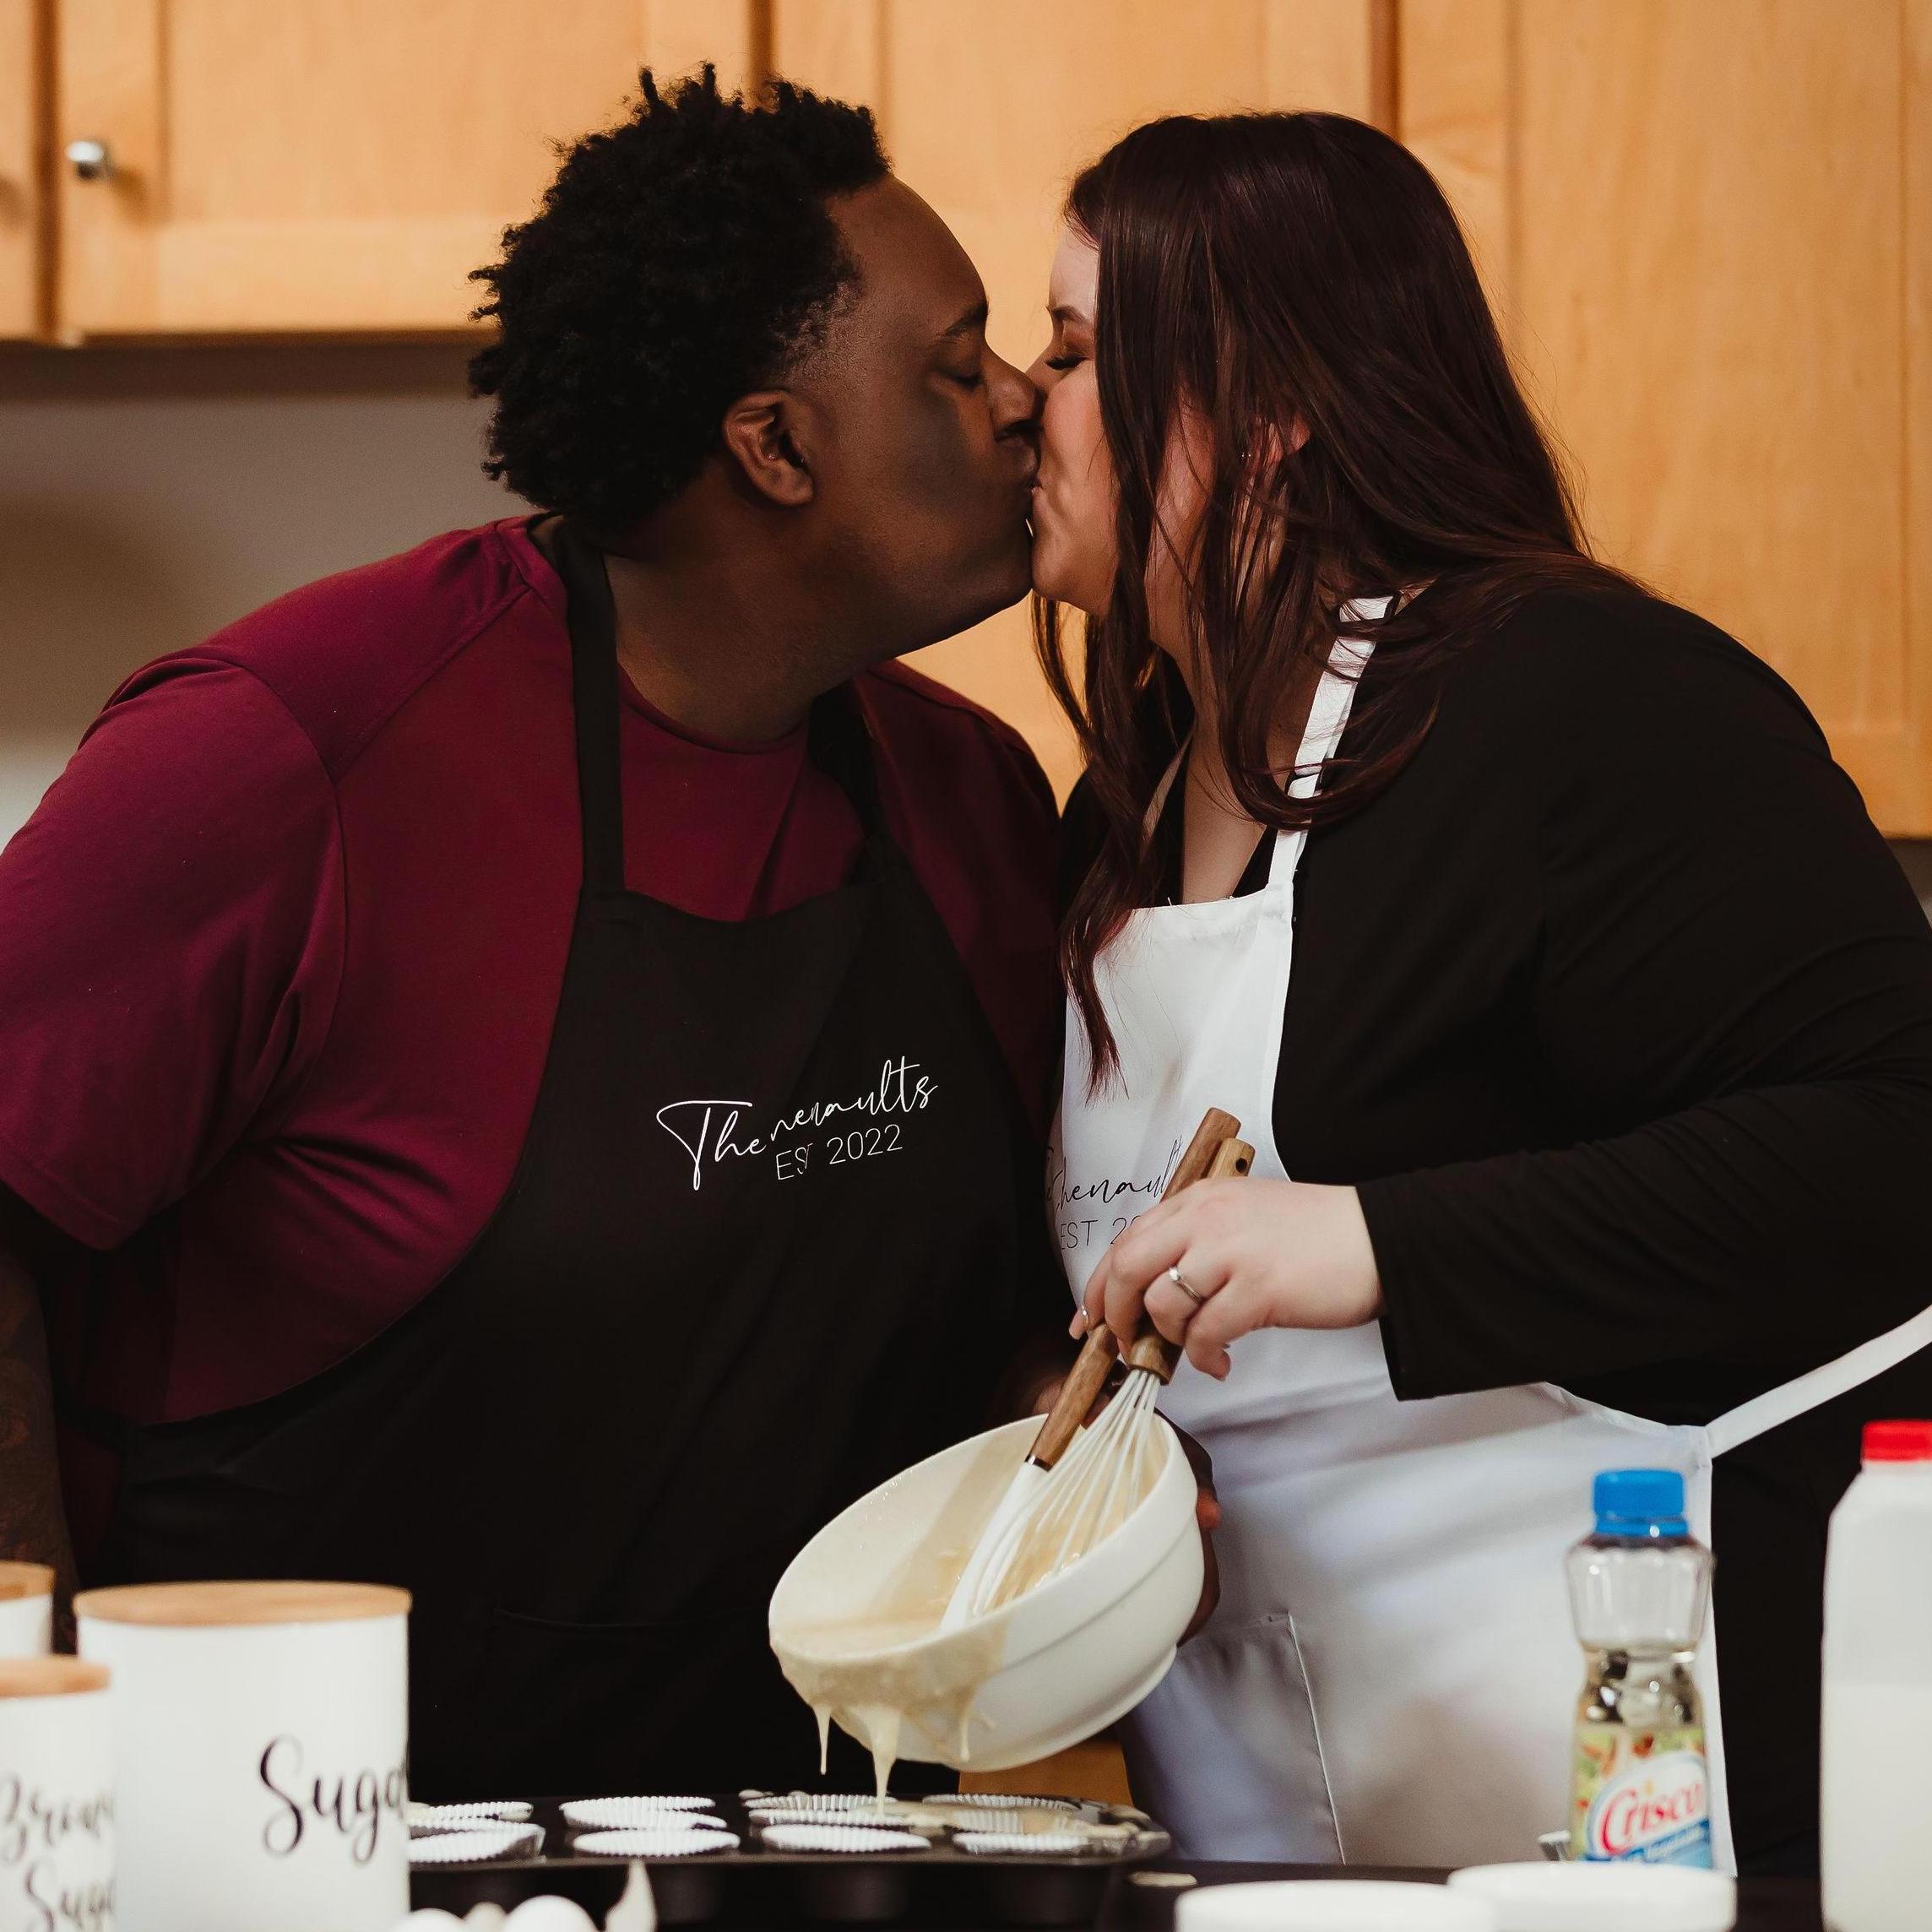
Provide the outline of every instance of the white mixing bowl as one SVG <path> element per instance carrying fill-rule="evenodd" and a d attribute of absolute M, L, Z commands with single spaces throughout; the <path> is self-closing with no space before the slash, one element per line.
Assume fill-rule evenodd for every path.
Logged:
<path fill-rule="evenodd" d="M 788 1679 L 809 1702 L 829 1703 L 838 1724 L 870 1747 L 958 1768 L 1001 1769 L 1045 1756 L 1087 1738 L 1138 1704 L 1162 1680 L 1200 1598 L 1203 1576 L 1193 1473 L 1170 1426 L 1155 1423 L 1167 1452 L 1151 1492 L 1129 1520 L 1086 1556 L 1031 1593 L 950 1634 L 938 1634 L 937 1623 L 968 1555 L 1039 1430 L 1032 1417 L 969 1439 L 912 1468 L 857 1501 L 822 1529 L 791 1563 L 773 1593 L 769 1613 L 770 1641 Z M 876 1625 L 877 1641 L 855 1642 L 850 1626 Z"/>

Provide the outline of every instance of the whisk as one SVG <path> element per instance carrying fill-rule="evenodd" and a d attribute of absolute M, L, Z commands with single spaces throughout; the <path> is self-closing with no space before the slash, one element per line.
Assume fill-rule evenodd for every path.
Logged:
<path fill-rule="evenodd" d="M 974 1548 L 949 1602 L 940 1628 L 952 1630 L 1024 1594 L 1090 1550 L 1121 1524 L 1144 1497 L 1158 1470 L 1155 1399 L 1178 1364 L 1180 1351 L 1145 1320 L 1121 1358 L 1128 1370 L 1119 1390 L 1092 1425 L 1081 1426 L 1114 1369 L 1117 1343 L 1104 1324 L 1093 1329 L 1032 1446 Z M 1254 1149 L 1237 1138 L 1240 1122 L 1218 1110 L 1209 1110 L 1164 1190 L 1164 1201 L 1201 1179 L 1245 1175 L 1251 1164 Z"/>

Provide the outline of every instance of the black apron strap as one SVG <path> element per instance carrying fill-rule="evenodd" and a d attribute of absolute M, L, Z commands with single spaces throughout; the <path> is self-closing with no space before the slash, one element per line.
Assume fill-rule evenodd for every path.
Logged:
<path fill-rule="evenodd" d="M 564 521 L 559 521 L 555 544 L 568 600 L 578 779 L 585 885 L 598 891 L 621 891 L 625 884 L 617 665 L 614 604 L 603 555 Z M 845 790 L 868 840 L 881 835 L 882 822 L 870 730 L 849 684 L 827 693 L 813 703 L 808 724 L 808 755 Z"/>
<path fill-rule="evenodd" d="M 808 726 L 808 752 L 814 762 L 844 788 L 869 842 L 881 838 L 883 829 L 871 732 L 851 685 L 847 684 L 823 695 L 813 703 Z"/>
<path fill-rule="evenodd" d="M 560 571 L 567 593 L 584 886 L 591 891 L 619 892 L 625 885 L 619 727 L 618 679 L 614 605 L 603 555 L 576 534 L 567 520 L 559 524 L 556 546 Z"/>
<path fill-rule="evenodd" d="M 83 1398 L 72 1379 L 54 1367 L 50 1378 L 56 1424 L 117 1457 L 125 1457 L 133 1437 L 133 1426 L 124 1417 Z"/>

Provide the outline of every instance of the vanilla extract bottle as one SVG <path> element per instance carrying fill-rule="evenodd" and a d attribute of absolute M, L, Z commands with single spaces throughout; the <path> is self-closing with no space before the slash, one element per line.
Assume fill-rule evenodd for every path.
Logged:
<path fill-rule="evenodd" d="M 1633 1469 L 1601 1473 L 1594 1485 L 1595 1530 L 1568 1555 L 1568 1581 L 1575 1625 L 1588 1663 L 1577 1714 L 1570 1854 L 1582 1861 L 1631 1860 L 1709 1868 L 1712 1864 L 1709 1783 L 1701 1700 L 1691 1672 L 1707 1611 L 1712 1557 L 1688 1533 L 1683 1477 L 1674 1470 Z"/>

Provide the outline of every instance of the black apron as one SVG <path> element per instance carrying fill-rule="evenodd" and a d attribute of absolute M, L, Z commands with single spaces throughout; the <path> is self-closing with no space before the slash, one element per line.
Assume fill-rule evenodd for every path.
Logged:
<path fill-rule="evenodd" d="M 866 728 L 849 689 L 821 699 L 810 719 L 811 754 L 845 787 L 866 834 L 856 875 L 841 888 L 766 919 L 713 922 L 624 889 L 614 616 L 601 558 L 564 531 L 583 846 L 583 886 L 543 1079 L 513 1182 L 472 1250 L 421 1302 L 364 1349 L 281 1397 L 204 1419 L 121 1431 L 126 1464 L 101 1580 L 296 1576 L 390 1582 L 411 1589 L 411 1783 L 429 1798 L 795 1785 L 817 1776 L 817 1729 L 768 1651 L 768 1597 L 788 1560 L 838 1507 L 900 1468 L 985 1425 L 985 1404 L 1014 1332 L 1022 1208 L 1037 1185 L 1010 1079 L 945 926 L 881 822 Z"/>

